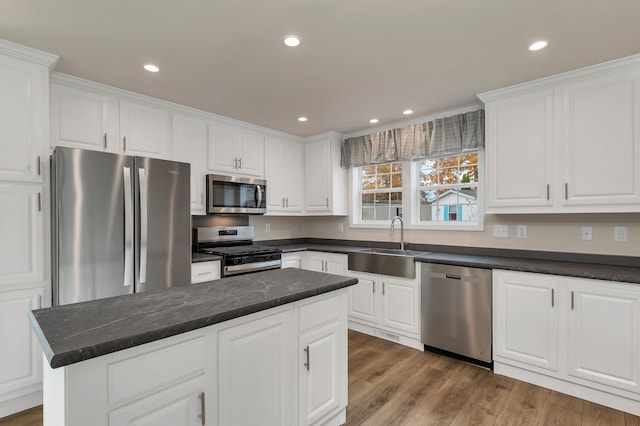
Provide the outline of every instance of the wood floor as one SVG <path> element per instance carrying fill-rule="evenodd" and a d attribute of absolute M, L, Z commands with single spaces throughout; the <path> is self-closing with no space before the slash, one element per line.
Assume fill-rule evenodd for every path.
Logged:
<path fill-rule="evenodd" d="M 440 355 L 419 351 L 349 330 L 349 403 L 347 409 L 347 425 L 517 425 L 629 425 L 640 426 L 640 418 L 596 404 L 495 374 L 488 370 Z"/>
<path fill-rule="evenodd" d="M 443 356 L 419 351 L 349 330 L 349 404 L 347 410 L 347 425 L 353 426 L 360 425 L 389 426 L 394 425 L 542 425 L 577 425 L 640 426 L 640 418 L 615 410 L 502 376 L 494 375 L 491 371 Z M 42 426 L 42 407 L 35 408 L 0 420 L 1 426 Z"/>

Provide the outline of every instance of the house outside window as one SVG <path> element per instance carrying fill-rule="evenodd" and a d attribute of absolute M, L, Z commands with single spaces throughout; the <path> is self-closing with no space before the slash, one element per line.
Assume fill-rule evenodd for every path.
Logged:
<path fill-rule="evenodd" d="M 479 173 L 478 168 L 478 152 L 474 151 L 438 158 L 417 161 L 419 210 L 417 223 L 460 222 L 477 224 L 479 219 L 478 196 Z"/>

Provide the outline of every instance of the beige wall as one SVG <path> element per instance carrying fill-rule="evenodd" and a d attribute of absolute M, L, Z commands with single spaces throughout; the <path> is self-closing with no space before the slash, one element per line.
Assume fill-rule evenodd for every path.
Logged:
<path fill-rule="evenodd" d="M 406 230 L 405 241 L 413 243 L 533 250 L 617 255 L 640 256 L 640 214 L 591 214 L 569 215 L 554 214 L 552 215 L 505 215 L 485 217 L 485 231 L 480 232 L 460 231 L 430 231 Z M 326 217 L 288 218 L 268 217 L 251 217 L 250 221 L 256 228 L 256 240 L 262 240 L 288 238 L 323 238 L 399 242 L 399 231 L 391 238 L 388 228 L 382 229 L 349 228 L 349 217 Z M 613 226 L 627 226 L 628 242 L 613 242 Z M 509 225 L 509 238 L 493 238 L 493 224 Z M 589 226 L 593 228 L 593 241 L 581 241 L 581 226 Z M 516 225 L 527 225 L 528 237 L 524 239 L 516 238 Z M 343 234 L 338 232 L 338 222 L 343 222 L 344 230 Z M 271 233 L 264 232 L 267 222 L 271 227 Z"/>

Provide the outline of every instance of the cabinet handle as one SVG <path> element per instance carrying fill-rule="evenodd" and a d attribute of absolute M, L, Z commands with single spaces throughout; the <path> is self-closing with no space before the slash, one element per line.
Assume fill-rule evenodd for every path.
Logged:
<path fill-rule="evenodd" d="M 123 137 L 123 151 L 126 151 L 127 149 L 127 142 L 126 137 L 127 136 Z"/>
<path fill-rule="evenodd" d="M 304 364 L 308 372 L 310 369 L 310 349 L 308 345 L 304 348 L 304 352 L 306 353 L 306 361 Z"/>
<path fill-rule="evenodd" d="M 39 177 L 41 174 L 41 157 L 39 156 L 37 156 L 37 173 Z"/>
<path fill-rule="evenodd" d="M 329 208 L 329 199 L 327 196 L 326 201 L 326 207 Z"/>
<path fill-rule="evenodd" d="M 206 418 L 205 393 L 201 392 L 199 396 L 201 407 L 201 413 L 199 416 L 201 419 L 201 425 L 204 426 L 206 425 Z"/>
<path fill-rule="evenodd" d="M 242 158 L 239 158 L 238 161 L 239 167 L 237 168 L 242 169 Z"/>
<path fill-rule="evenodd" d="M 41 309 L 43 307 L 42 302 L 42 295 L 38 295 L 39 300 L 38 303 L 38 308 Z"/>
<path fill-rule="evenodd" d="M 568 200 L 568 183 L 565 183 L 565 200 Z"/>
<path fill-rule="evenodd" d="M 377 282 L 373 281 L 373 285 L 372 287 L 373 291 L 371 292 L 375 293 L 376 291 L 376 283 Z"/>
<path fill-rule="evenodd" d="M 104 133 L 103 138 L 103 147 L 106 152 L 107 146 L 107 133 Z"/>
<path fill-rule="evenodd" d="M 551 307 L 554 307 L 554 289 L 550 289 L 552 290 L 551 293 Z"/>
<path fill-rule="evenodd" d="M 201 276 L 202 276 L 210 274 L 210 272 L 201 272 L 196 275 Z"/>
<path fill-rule="evenodd" d="M 288 196 L 286 199 L 286 206 L 288 209 Z"/>
<path fill-rule="evenodd" d="M 286 199 L 282 198 L 282 206 L 284 209 L 285 205 L 285 200 Z"/>
<path fill-rule="evenodd" d="M 546 186 L 546 196 L 548 202 L 550 198 L 550 186 L 548 183 Z"/>
<path fill-rule="evenodd" d="M 38 212 L 41 212 L 42 210 L 42 197 L 40 191 L 38 194 L 37 204 L 38 206 Z"/>
<path fill-rule="evenodd" d="M 574 310 L 574 291 L 571 291 L 571 310 Z"/>
<path fill-rule="evenodd" d="M 386 286 L 384 281 L 382 284 L 382 294 L 385 295 L 385 288 Z"/>

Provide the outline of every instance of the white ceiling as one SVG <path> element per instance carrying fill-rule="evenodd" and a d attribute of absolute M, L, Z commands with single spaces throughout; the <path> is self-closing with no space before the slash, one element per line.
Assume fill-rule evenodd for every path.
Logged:
<path fill-rule="evenodd" d="M 0 38 L 60 55 L 58 71 L 304 137 L 331 130 L 350 132 L 368 127 L 369 118 L 379 118 L 381 124 L 403 119 L 402 110 L 412 108 L 417 117 L 476 102 L 475 94 L 640 52 L 640 0 L 141 0 L 0 0 Z M 281 38 L 292 33 L 300 35 L 304 43 L 297 49 L 285 48 Z M 527 51 L 528 44 L 538 39 L 549 40 L 548 48 L 534 53 Z M 144 72 L 142 65 L 151 62 L 162 68 L 159 74 Z M 296 120 L 301 114 L 310 118 L 305 124 Z"/>

